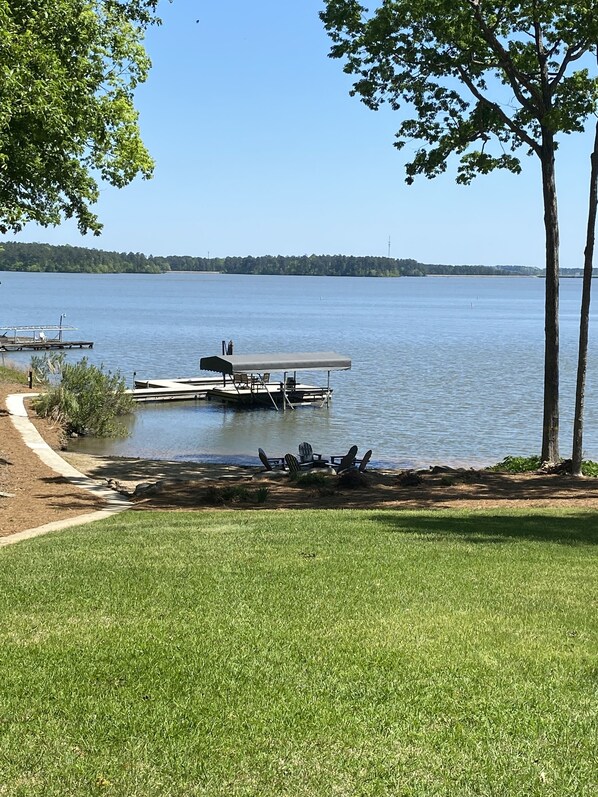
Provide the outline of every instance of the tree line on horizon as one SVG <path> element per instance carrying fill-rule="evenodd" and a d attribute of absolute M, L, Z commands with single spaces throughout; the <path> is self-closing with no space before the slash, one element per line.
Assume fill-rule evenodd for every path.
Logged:
<path fill-rule="evenodd" d="M 122 253 L 68 245 L 55 245 L 39 243 L 1 242 L 0 247 L 0 271 L 83 273 L 160 273 L 181 271 L 218 272 L 228 274 L 382 277 L 441 275 L 482 275 L 487 276 L 542 275 L 542 270 L 529 266 L 503 266 L 423 264 L 413 259 L 401 259 L 371 256 L 321 255 L 286 256 L 276 255 L 212 258 L 185 256 L 155 256 L 132 252 Z"/>

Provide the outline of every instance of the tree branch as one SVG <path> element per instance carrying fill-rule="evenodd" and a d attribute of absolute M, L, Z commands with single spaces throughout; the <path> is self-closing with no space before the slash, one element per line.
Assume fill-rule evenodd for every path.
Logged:
<path fill-rule="evenodd" d="M 557 85 L 558 85 L 565 73 L 567 68 L 573 61 L 577 60 L 583 56 L 587 49 L 587 42 L 579 44 L 572 48 L 568 49 L 559 68 L 550 82 L 550 88 L 552 92 Z"/>
<path fill-rule="evenodd" d="M 469 89 L 477 100 L 493 110 L 497 113 L 508 128 L 537 154 L 540 155 L 541 148 L 535 140 L 520 126 L 515 123 L 500 107 L 497 103 L 492 102 L 482 94 L 464 68 L 458 67 L 459 74 L 462 81 Z"/>
<path fill-rule="evenodd" d="M 499 41 L 494 31 L 487 23 L 482 14 L 480 0 L 467 0 L 472 10 L 484 39 L 494 53 L 498 56 L 501 67 L 509 78 L 509 82 L 521 106 L 534 115 L 538 115 L 539 107 L 544 102 L 536 87 L 526 74 L 518 70 L 508 52 Z M 536 105 L 522 92 L 523 86 L 535 100 Z"/>

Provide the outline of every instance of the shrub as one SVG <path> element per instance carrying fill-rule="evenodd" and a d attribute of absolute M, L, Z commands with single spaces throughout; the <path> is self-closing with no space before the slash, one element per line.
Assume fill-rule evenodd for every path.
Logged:
<path fill-rule="evenodd" d="M 328 479 L 326 474 L 313 470 L 303 473 L 297 474 L 295 480 L 296 485 L 300 487 L 321 487 L 325 485 Z"/>
<path fill-rule="evenodd" d="M 357 469 L 350 469 L 339 474 L 337 481 L 337 485 L 339 488 L 350 489 L 358 489 L 366 487 L 369 485 L 368 477 Z"/>
<path fill-rule="evenodd" d="M 508 456 L 501 462 L 489 467 L 487 470 L 498 472 L 521 473 L 538 470 L 541 466 L 540 458 L 532 456 L 530 457 L 516 457 Z M 592 477 L 598 477 L 598 462 L 590 460 L 584 460 L 582 463 L 582 475 Z M 552 473 L 571 473 L 571 460 L 563 460 L 546 471 Z"/>
<path fill-rule="evenodd" d="M 33 406 L 39 416 L 53 419 L 61 425 L 67 434 L 91 435 L 101 437 L 126 435 L 125 427 L 117 422 L 117 418 L 132 411 L 134 405 L 132 396 L 127 393 L 124 380 L 118 372 L 114 374 L 89 363 L 86 357 L 73 365 L 60 360 L 60 380 L 58 385 L 50 387 L 48 391 L 34 401 Z M 51 376 L 51 371 L 47 371 L 47 377 Z M 40 373 L 44 374 L 43 365 Z"/>
<path fill-rule="evenodd" d="M 582 472 L 584 476 L 598 477 L 598 462 L 587 460 L 582 462 Z"/>
<path fill-rule="evenodd" d="M 218 487 L 213 485 L 208 487 L 205 493 L 205 502 L 212 505 L 265 503 L 269 494 L 268 487 L 262 486 L 253 491 L 242 485 L 228 485 L 224 487 Z"/>
<path fill-rule="evenodd" d="M 30 367 L 33 374 L 34 383 L 47 386 L 59 379 L 66 362 L 66 357 L 64 352 L 54 352 L 41 355 L 33 355 L 30 362 Z"/>
<path fill-rule="evenodd" d="M 255 492 L 255 499 L 257 503 L 265 503 L 268 497 L 269 493 L 269 489 L 265 486 L 260 486 Z"/>
<path fill-rule="evenodd" d="M 489 471 L 499 472 L 520 473 L 534 471 L 540 468 L 541 462 L 539 456 L 530 456 L 526 457 L 520 456 L 507 456 L 500 462 L 488 468 Z"/>

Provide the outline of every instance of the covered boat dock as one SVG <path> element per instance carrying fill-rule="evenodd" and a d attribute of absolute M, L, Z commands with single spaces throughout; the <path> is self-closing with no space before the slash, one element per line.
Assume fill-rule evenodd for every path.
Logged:
<path fill-rule="evenodd" d="M 351 368 L 351 360 L 334 352 L 297 352 L 289 353 L 222 355 L 200 358 L 200 370 L 215 372 L 222 376 L 204 376 L 170 379 L 135 380 L 135 389 L 131 391 L 136 402 L 155 402 L 198 399 L 207 400 L 217 400 L 232 404 L 250 406 L 269 406 L 278 410 L 292 409 L 300 405 L 329 403 L 332 393 L 330 385 L 330 373 L 334 370 L 347 370 Z M 300 371 L 327 371 L 327 381 L 325 386 L 305 383 L 297 379 Z"/>
<path fill-rule="evenodd" d="M 331 398 L 330 373 L 334 370 L 347 370 L 351 368 L 351 359 L 332 351 L 325 352 L 305 352 L 223 355 L 200 358 L 200 369 L 223 374 L 223 385 L 212 388 L 207 397 L 232 403 L 250 405 L 270 404 L 277 410 L 286 408 L 293 409 L 297 405 L 313 403 L 328 404 Z M 327 384 L 322 386 L 308 384 L 298 381 L 297 371 L 327 371 Z M 282 378 L 277 380 L 272 378 L 273 373 L 282 374 Z"/>

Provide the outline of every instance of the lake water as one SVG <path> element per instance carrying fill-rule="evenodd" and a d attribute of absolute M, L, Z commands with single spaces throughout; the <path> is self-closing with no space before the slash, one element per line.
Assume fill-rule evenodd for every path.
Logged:
<path fill-rule="evenodd" d="M 88 358 L 124 375 L 129 385 L 134 378 L 198 376 L 200 357 L 221 352 L 221 340 L 234 340 L 236 353 L 335 350 L 352 358 L 352 371 L 332 373 L 333 400 L 329 407 L 306 407 L 284 413 L 266 409 L 241 410 L 206 402 L 187 402 L 139 408 L 130 422 L 131 435 L 125 440 L 98 441 L 89 439 L 73 441 L 72 449 L 132 456 L 242 462 L 256 462 L 258 446 L 275 456 L 297 449 L 299 441 L 310 441 L 318 452 L 339 454 L 357 443 L 361 452 L 372 447 L 374 464 L 408 467 L 440 463 L 487 465 L 508 455 L 540 452 L 542 415 L 544 281 L 537 278 L 432 277 L 399 279 L 247 276 L 189 273 L 140 275 L 26 274 L 0 273 L 0 325 L 57 324 L 62 313 L 78 331 L 67 335 L 96 342 Z M 562 455 L 570 453 L 581 279 L 561 281 Z M 585 455 L 598 460 L 598 388 L 595 337 L 590 342 L 585 441 Z M 306 373 L 304 381 L 325 385 L 326 373 Z M 30 354 L 10 355 L 12 360 L 28 364 Z M 69 359 L 80 359 L 82 352 L 70 352 Z"/>

